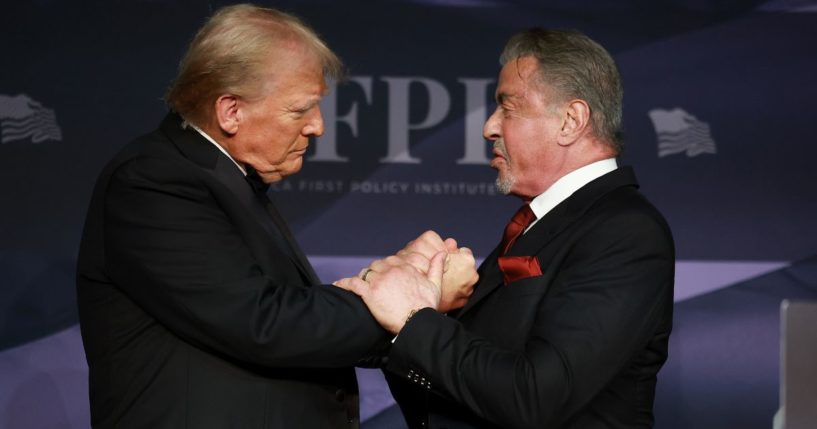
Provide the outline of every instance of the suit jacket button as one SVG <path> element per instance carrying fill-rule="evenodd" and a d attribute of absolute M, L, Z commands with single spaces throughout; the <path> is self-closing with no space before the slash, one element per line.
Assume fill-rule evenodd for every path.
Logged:
<path fill-rule="evenodd" d="M 335 397 L 337 401 L 341 402 L 345 400 L 345 395 L 346 397 L 345 391 L 342 389 L 338 389 L 335 393 Z"/>

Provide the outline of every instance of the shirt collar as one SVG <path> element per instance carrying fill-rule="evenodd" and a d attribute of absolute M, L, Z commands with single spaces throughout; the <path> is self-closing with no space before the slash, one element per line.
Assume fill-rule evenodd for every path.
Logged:
<path fill-rule="evenodd" d="M 573 171 L 560 178 L 543 193 L 539 195 L 530 202 L 530 207 L 536 216 L 536 220 L 529 225 L 528 229 L 560 203 L 565 200 L 578 190 L 590 182 L 616 169 L 617 163 L 615 158 L 608 158 L 587 165 Z"/>
<path fill-rule="evenodd" d="M 245 167 L 239 163 L 218 143 L 210 136 L 197 126 L 185 120 L 182 125 L 182 127 L 188 126 L 192 128 L 214 145 L 226 156 L 231 160 L 242 173 L 245 176 L 247 176 L 247 171 Z"/>

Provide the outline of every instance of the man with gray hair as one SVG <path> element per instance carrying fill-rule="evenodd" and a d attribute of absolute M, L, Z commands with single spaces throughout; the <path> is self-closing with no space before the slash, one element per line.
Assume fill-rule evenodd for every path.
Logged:
<path fill-rule="evenodd" d="M 658 371 L 666 360 L 672 317 L 674 266 L 674 247 L 670 230 L 661 214 L 638 192 L 633 170 L 618 165 L 622 91 L 619 74 L 612 57 L 598 44 L 576 31 L 533 29 L 512 36 L 501 56 L 502 67 L 496 92 L 497 108 L 484 125 L 484 136 L 494 144 L 492 167 L 498 170 L 497 186 L 502 192 L 519 197 L 524 203 L 506 228 L 499 245 L 482 263 L 474 292 L 462 309 L 443 315 L 435 311 L 440 289 L 399 259 L 418 252 L 429 258 L 441 247 L 418 239 L 397 255 L 372 264 L 361 278 L 343 279 L 336 284 L 359 294 L 380 323 L 396 336 L 387 360 L 391 388 L 411 428 L 644 428 L 653 426 L 652 408 Z"/>
<path fill-rule="evenodd" d="M 322 135 L 324 126 L 318 102 L 327 90 L 325 79 L 339 77 L 341 62 L 309 28 L 289 14 L 249 5 L 236 5 L 220 9 L 197 33 L 180 65 L 178 76 L 166 95 L 171 111 L 157 130 L 130 143 L 104 168 L 97 182 L 87 216 L 78 260 L 77 287 L 81 332 L 88 362 L 92 426 L 99 428 L 333 428 L 358 426 L 358 391 L 353 366 L 378 346 L 391 340 L 355 294 L 321 284 L 284 221 L 265 193 L 268 185 L 300 170 L 310 137 Z M 441 284 L 444 253 L 430 266 L 428 278 Z"/>

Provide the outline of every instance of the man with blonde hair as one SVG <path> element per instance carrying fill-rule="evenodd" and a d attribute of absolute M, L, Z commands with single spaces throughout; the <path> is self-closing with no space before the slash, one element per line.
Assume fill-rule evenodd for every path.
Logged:
<path fill-rule="evenodd" d="M 265 194 L 268 185 L 300 170 L 310 137 L 322 135 L 324 126 L 318 102 L 327 90 L 325 79 L 339 77 L 341 62 L 310 29 L 291 15 L 245 4 L 220 9 L 196 34 L 166 97 L 171 110 L 158 129 L 130 143 L 102 171 L 95 188 L 84 229 L 78 264 L 77 285 L 81 330 L 89 368 L 92 425 L 97 428 L 328 428 L 358 427 L 358 391 L 353 366 L 376 346 L 390 340 L 354 294 L 321 284 L 283 219 Z M 430 274 L 439 284 L 443 265 L 438 256 Z"/>

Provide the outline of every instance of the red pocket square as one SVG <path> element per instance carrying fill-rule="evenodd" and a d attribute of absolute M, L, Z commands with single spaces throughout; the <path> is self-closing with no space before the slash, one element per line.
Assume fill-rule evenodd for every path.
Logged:
<path fill-rule="evenodd" d="M 540 276 L 542 273 L 538 259 L 534 256 L 500 256 L 498 260 L 499 267 L 503 274 L 504 284 L 507 285 L 512 282 L 524 279 L 529 277 Z"/>

